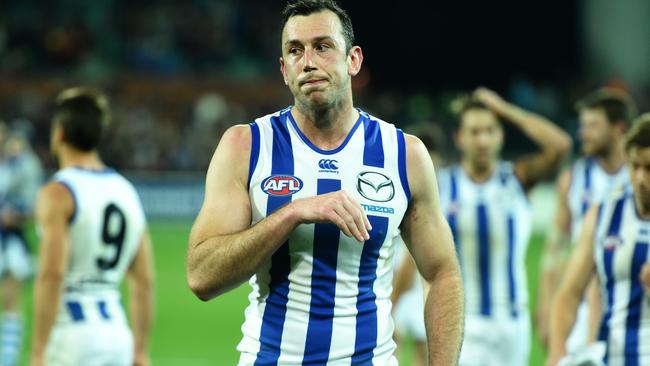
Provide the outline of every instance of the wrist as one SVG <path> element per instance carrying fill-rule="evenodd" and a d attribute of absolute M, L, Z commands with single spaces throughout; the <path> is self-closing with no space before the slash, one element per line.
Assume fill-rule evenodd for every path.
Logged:
<path fill-rule="evenodd" d="M 293 228 L 297 227 L 300 223 L 301 224 L 306 222 L 300 213 L 300 211 L 297 206 L 296 201 L 291 201 L 291 202 L 278 211 L 279 216 L 279 221 L 289 225 Z"/>

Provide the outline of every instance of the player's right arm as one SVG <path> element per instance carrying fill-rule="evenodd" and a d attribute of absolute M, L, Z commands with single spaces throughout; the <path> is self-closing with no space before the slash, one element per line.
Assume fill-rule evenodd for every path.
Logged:
<path fill-rule="evenodd" d="M 598 219 L 599 205 L 594 205 L 586 214 L 576 246 L 572 254 L 560 287 L 552 305 L 550 321 L 550 351 L 546 366 L 555 366 L 566 353 L 566 340 L 575 322 L 577 310 L 584 293 L 592 278 L 595 267 L 593 256 L 593 249 L 596 227 Z"/>
<path fill-rule="evenodd" d="M 138 250 L 127 272 L 130 298 L 129 304 L 130 310 L 130 315 L 134 337 L 134 366 L 146 366 L 150 364 L 148 348 L 149 344 L 150 333 L 154 315 L 154 283 L 153 254 L 150 237 L 147 229 L 142 236 Z"/>
<path fill-rule="evenodd" d="M 68 222 L 74 210 L 74 202 L 69 191 L 62 185 L 52 181 L 42 188 L 38 196 L 36 210 L 36 220 L 41 232 L 38 272 L 35 283 L 34 292 L 35 299 L 34 310 L 34 323 L 32 339 L 31 366 L 39 366 L 44 364 L 44 353 L 59 307 L 62 289 L 63 278 L 68 264 L 69 243 L 68 238 Z"/>
<path fill-rule="evenodd" d="M 541 278 L 539 287 L 538 302 L 536 314 L 536 323 L 540 338 L 543 344 L 548 348 L 549 324 L 548 320 L 552 299 L 556 292 L 565 268 L 568 252 L 570 248 L 572 218 L 568 202 L 568 193 L 571 181 L 571 169 L 567 168 L 560 175 L 556 184 L 557 198 L 557 202 L 554 225 L 547 238 L 542 259 Z"/>
<path fill-rule="evenodd" d="M 251 227 L 251 204 L 248 191 L 248 170 L 251 147 L 251 129 L 246 124 L 229 128 L 222 138 L 214 154 L 207 173 L 204 201 L 190 233 L 187 260 L 187 280 L 192 291 L 202 300 L 206 301 L 237 286 L 250 277 L 287 239 L 292 231 L 301 223 L 330 222 L 336 224 L 346 235 L 356 238 L 359 242 L 369 239 L 370 224 L 362 208 L 343 191 L 293 201 L 257 223 Z"/>

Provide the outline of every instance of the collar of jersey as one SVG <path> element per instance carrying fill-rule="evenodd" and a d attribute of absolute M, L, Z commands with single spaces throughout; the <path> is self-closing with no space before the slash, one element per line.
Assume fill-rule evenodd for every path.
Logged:
<path fill-rule="evenodd" d="M 72 166 L 71 169 L 94 174 L 110 174 L 115 172 L 112 168 L 106 167 L 102 169 L 91 169 L 79 166 Z"/>
<path fill-rule="evenodd" d="M 287 116 L 297 133 L 306 145 L 319 154 L 330 155 L 337 153 L 343 149 L 347 144 L 353 135 L 356 130 L 364 119 L 364 112 L 359 109 L 356 110 L 359 112 L 359 117 L 345 139 L 340 146 L 332 150 L 325 150 L 321 149 L 313 144 L 302 132 L 298 126 L 291 113 L 291 107 L 287 112 Z"/>

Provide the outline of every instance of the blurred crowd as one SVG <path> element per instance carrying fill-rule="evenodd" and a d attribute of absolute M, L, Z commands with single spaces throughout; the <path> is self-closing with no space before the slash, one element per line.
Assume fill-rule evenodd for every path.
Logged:
<path fill-rule="evenodd" d="M 230 125 L 249 122 L 256 117 L 278 110 L 293 103 L 278 70 L 278 16 L 282 2 L 265 4 L 251 0 L 128 1 L 124 0 L 61 0 L 49 2 L 24 0 L 19 2 L 0 2 L 0 118 L 29 138 L 40 158 L 51 168 L 55 166 L 48 158 L 48 127 L 55 95 L 66 87 L 82 84 L 95 86 L 109 93 L 113 110 L 113 121 L 102 151 L 106 161 L 117 168 L 131 170 L 169 170 L 204 171 L 222 132 Z M 431 126 L 442 134 L 440 148 L 446 160 L 453 160 L 453 144 L 449 143 L 455 119 L 449 108 L 452 100 L 465 91 L 436 86 L 411 88 L 408 80 L 398 89 L 381 86 L 382 76 L 366 69 L 355 80 L 355 104 L 368 112 L 408 130 Z M 547 116 L 575 136 L 578 127 L 573 103 L 587 92 L 601 86 L 602 82 L 584 81 L 584 76 L 576 75 L 574 80 L 556 81 L 540 81 L 524 74 L 517 74 L 502 85 L 489 85 L 514 103 Z M 515 136 L 505 152 L 506 156 L 525 152 L 532 145 L 514 131 L 506 131 Z M 650 110 L 650 85 L 630 90 L 642 110 Z M 630 89 L 623 81 L 611 80 L 614 86 Z"/>
<path fill-rule="evenodd" d="M 260 34 L 277 34 L 277 5 L 267 4 L 260 6 L 259 2 L 248 0 L 236 1 L 232 0 L 153 1 L 100 0 L 88 1 L 67 0 L 53 1 L 24 0 L 19 2 L 4 2 L 0 4 L 0 75 L 63 72 L 70 76 L 93 80 L 107 80 L 124 71 L 162 75 L 168 75 L 192 73 L 202 75 L 216 73 L 237 76 L 256 77 L 263 72 L 265 62 L 276 62 L 258 56 L 270 50 L 275 51 L 276 40 L 272 37 L 259 37 Z"/>

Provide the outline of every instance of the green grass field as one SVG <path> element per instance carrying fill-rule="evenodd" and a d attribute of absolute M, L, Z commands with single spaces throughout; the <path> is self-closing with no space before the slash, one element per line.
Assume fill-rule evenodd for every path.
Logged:
<path fill-rule="evenodd" d="M 241 336 L 240 327 L 243 321 L 243 310 L 247 303 L 248 284 L 244 284 L 237 289 L 207 303 L 202 302 L 195 298 L 186 285 L 184 269 L 186 245 L 190 224 L 183 222 L 174 222 L 168 223 L 159 222 L 151 224 L 151 232 L 154 243 L 156 270 L 156 314 L 151 346 L 152 363 L 156 366 L 172 366 L 235 365 L 239 357 L 235 348 Z M 529 286 L 531 295 L 531 306 L 535 304 L 538 273 L 538 267 L 542 246 L 542 238 L 536 237 L 530 245 L 528 255 Z M 26 316 L 26 342 L 23 351 L 23 365 L 27 365 L 31 324 L 30 320 L 32 292 L 31 284 L 25 287 L 23 305 Z M 544 356 L 538 341 L 534 338 L 530 366 L 543 365 Z M 401 365 L 410 365 L 410 349 L 402 353 Z"/>

